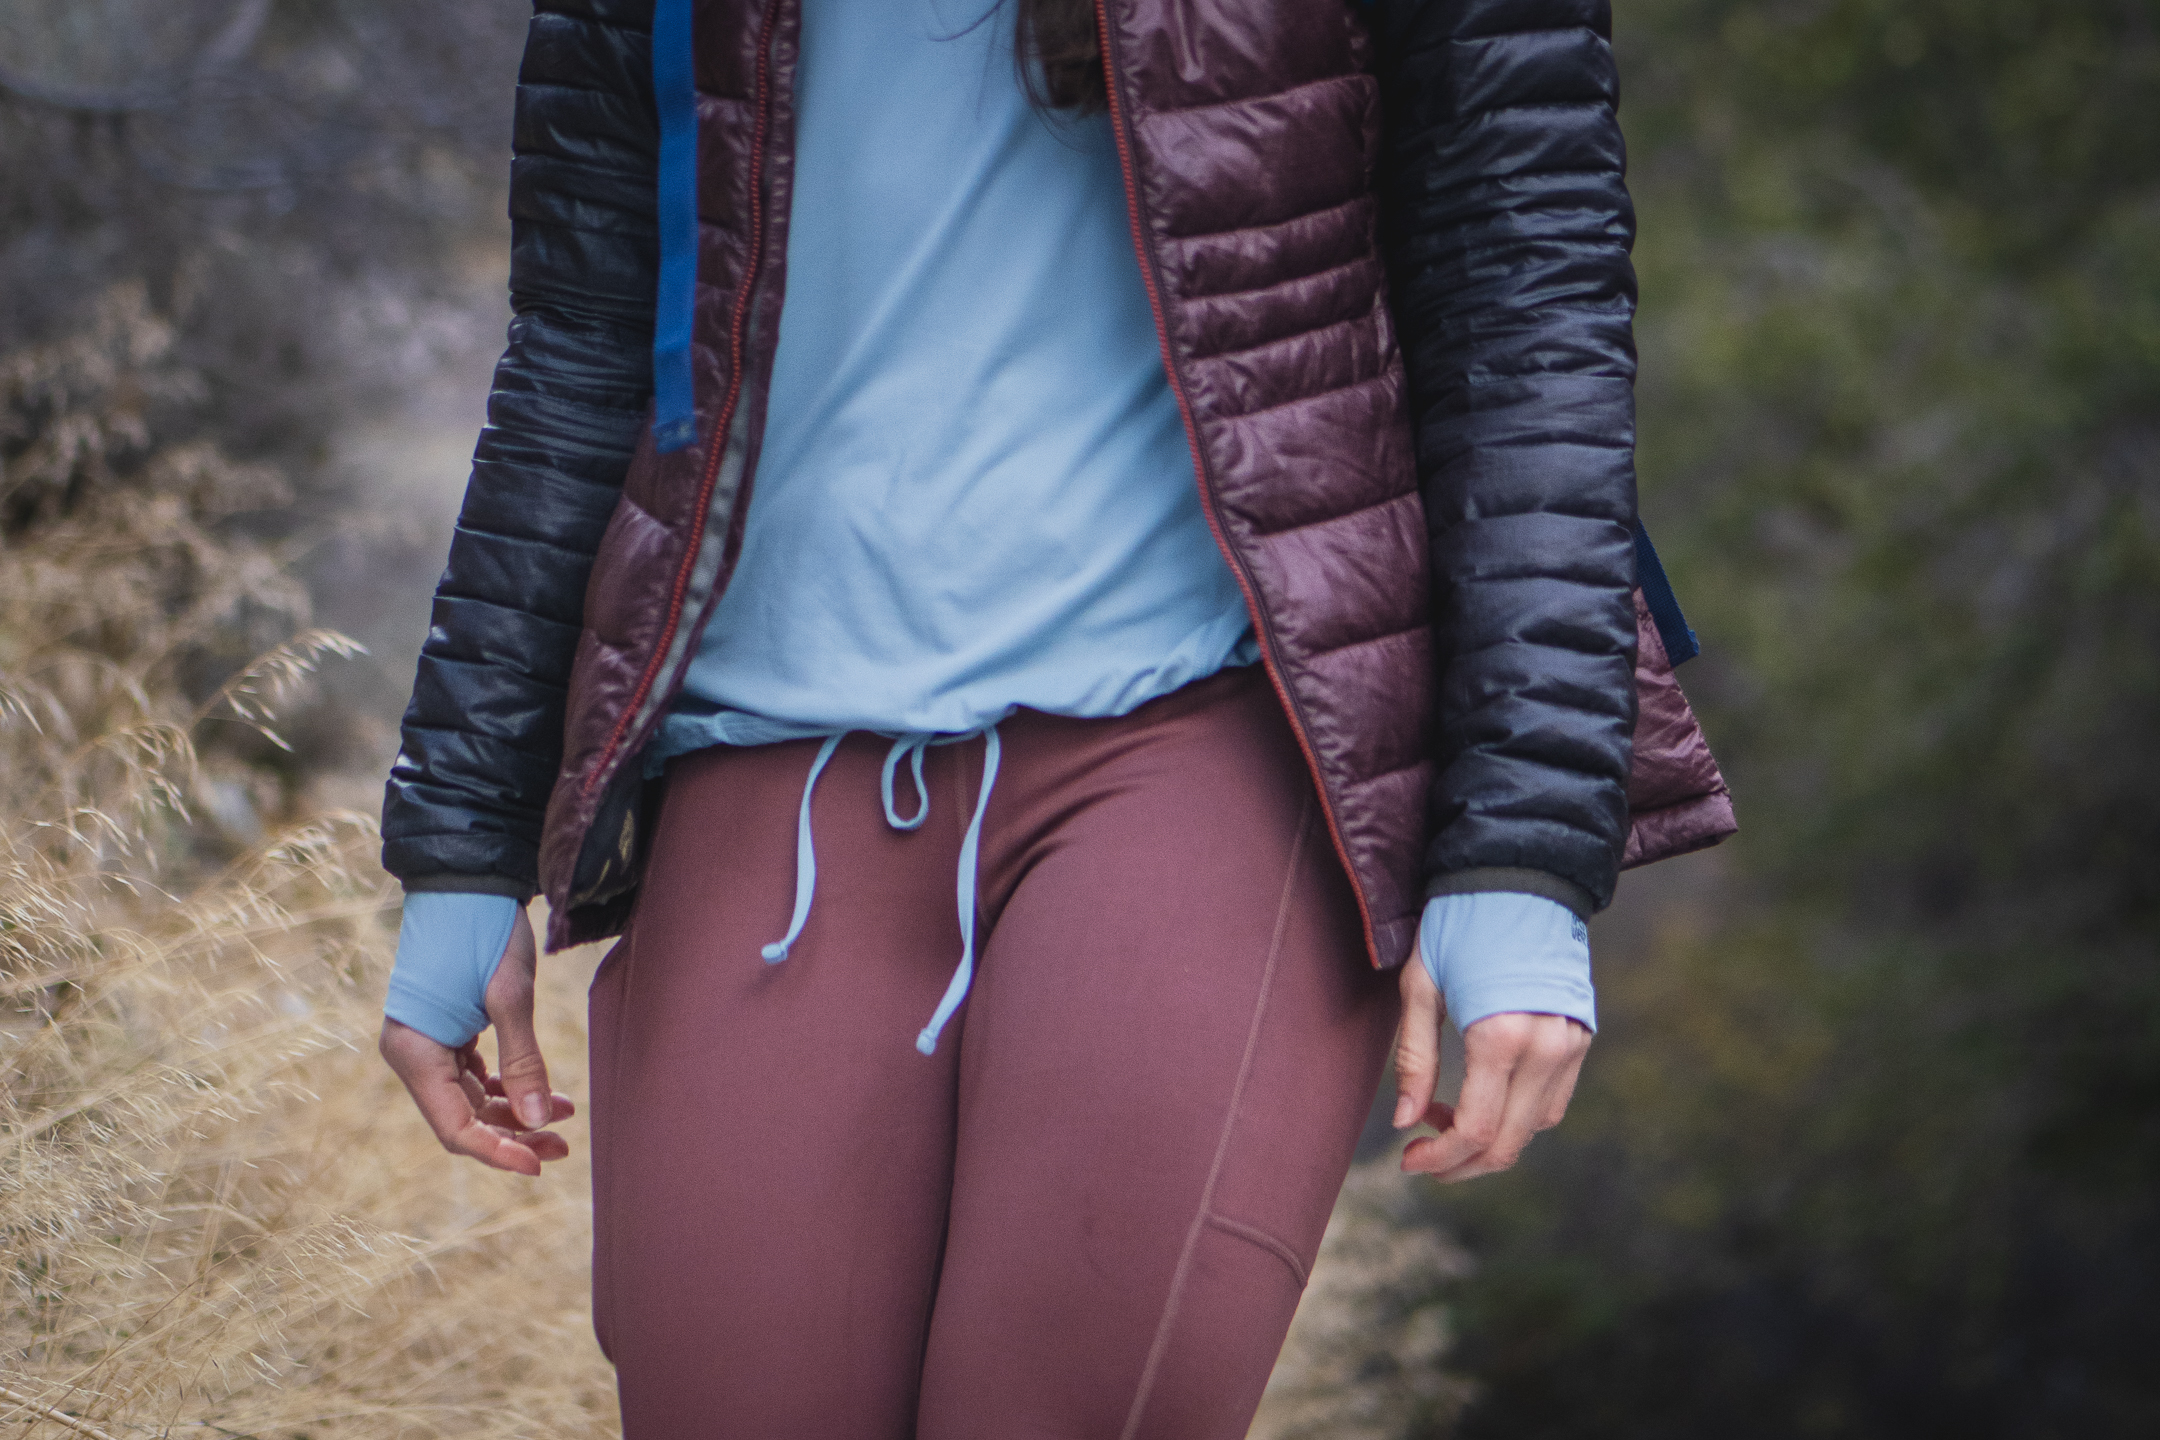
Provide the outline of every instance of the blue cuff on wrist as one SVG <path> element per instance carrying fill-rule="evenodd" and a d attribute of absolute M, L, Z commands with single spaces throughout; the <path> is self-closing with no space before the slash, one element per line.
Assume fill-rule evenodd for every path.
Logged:
<path fill-rule="evenodd" d="M 430 891 L 406 895 L 397 955 L 384 1006 L 385 1015 L 452 1049 L 466 1044 L 489 1026 L 484 1001 L 487 986 L 505 953 L 520 906 L 512 897 L 492 894 Z"/>
<path fill-rule="evenodd" d="M 1546 1013 L 1572 1017 L 1594 1033 L 1596 1022 L 1587 926 L 1565 906 L 1539 895 L 1495 891 L 1446 894 L 1430 899 L 1420 921 L 1419 956 L 1447 1002 L 1449 1015 L 1461 1029 L 1499 1013 Z"/>

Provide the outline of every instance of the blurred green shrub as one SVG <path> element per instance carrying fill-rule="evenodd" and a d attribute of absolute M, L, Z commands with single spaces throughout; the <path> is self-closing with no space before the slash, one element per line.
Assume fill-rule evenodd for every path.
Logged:
<path fill-rule="evenodd" d="M 1745 832 L 1720 860 L 1718 902 L 1671 918 L 1645 956 L 1602 972 L 1605 1024 L 1576 1112 L 1512 1176 L 1429 1202 L 1480 1263 L 1452 1292 L 1463 1338 L 1451 1361 L 1484 1387 L 1456 1433 L 1474 1436 L 2102 1436 L 2160 1433 L 2160 1389 L 2149 1360 L 2160 1275 L 2160 404 L 2160 8 L 2121 0 L 1621 0 L 1616 18 L 1641 219 L 1643 503 L 1709 653 L 1684 673 L 1734 783 Z"/>

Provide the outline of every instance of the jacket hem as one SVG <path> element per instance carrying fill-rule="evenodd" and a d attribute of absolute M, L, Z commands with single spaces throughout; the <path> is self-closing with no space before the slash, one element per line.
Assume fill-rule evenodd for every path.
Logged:
<path fill-rule="evenodd" d="M 1714 846 L 1738 832 L 1731 795 L 1721 784 L 1716 790 L 1654 810 L 1635 813 L 1620 868 L 1630 869 Z"/>
<path fill-rule="evenodd" d="M 1452 894 L 1502 892 L 1537 895 L 1563 905 L 1586 922 L 1597 910 L 1592 894 L 1581 886 L 1545 871 L 1527 867 L 1479 867 L 1438 876 L 1429 882 L 1425 892 L 1427 899 Z"/>
<path fill-rule="evenodd" d="M 536 888 L 526 883 L 499 876 L 437 872 L 400 879 L 406 893 L 467 893 L 506 896 L 526 905 L 537 893 Z"/>

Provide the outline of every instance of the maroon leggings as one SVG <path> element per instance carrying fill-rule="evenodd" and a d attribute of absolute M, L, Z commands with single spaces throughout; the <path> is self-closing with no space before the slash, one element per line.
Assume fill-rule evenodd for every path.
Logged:
<path fill-rule="evenodd" d="M 929 753 L 930 819 L 912 834 L 888 827 L 878 793 L 886 742 L 864 734 L 843 741 L 815 794 L 818 887 L 807 927 L 784 963 L 765 965 L 759 950 L 786 930 L 794 898 L 797 812 L 815 742 L 699 752 L 672 765 L 640 907 L 592 987 L 597 1329 L 618 1374 L 626 1440 L 816 1437 L 820 1440 L 1112 1440 L 1243 1436 L 1296 1306 L 1381 1069 L 1396 1015 L 1393 980 L 1366 965 L 1353 902 L 1300 755 L 1267 682 L 1255 666 L 1196 683 L 1116 720 L 1075 720 L 1022 711 L 999 727 L 1005 753 L 982 830 L 977 981 L 930 1058 L 913 1046 L 959 956 L 954 867 L 982 774 L 980 739 Z"/>

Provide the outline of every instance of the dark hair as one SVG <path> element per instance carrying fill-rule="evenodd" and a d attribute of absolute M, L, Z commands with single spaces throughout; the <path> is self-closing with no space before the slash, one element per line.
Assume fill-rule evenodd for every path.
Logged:
<path fill-rule="evenodd" d="M 1083 115 L 1098 113 L 1107 107 L 1106 78 L 1097 20 L 1096 0 L 1019 0 L 1015 30 L 1015 60 L 1030 96 L 1043 108 L 1073 111 Z"/>

